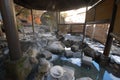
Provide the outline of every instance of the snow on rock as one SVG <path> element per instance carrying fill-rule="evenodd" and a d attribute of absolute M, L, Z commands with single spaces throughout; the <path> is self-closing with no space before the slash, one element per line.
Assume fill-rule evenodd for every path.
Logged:
<path fill-rule="evenodd" d="M 81 66 L 81 59 L 79 58 L 71 58 L 61 57 L 62 60 L 65 60 L 70 62 L 78 66 Z"/>
<path fill-rule="evenodd" d="M 120 56 L 112 55 L 111 56 L 111 60 L 117 63 L 118 64 L 120 64 Z"/>

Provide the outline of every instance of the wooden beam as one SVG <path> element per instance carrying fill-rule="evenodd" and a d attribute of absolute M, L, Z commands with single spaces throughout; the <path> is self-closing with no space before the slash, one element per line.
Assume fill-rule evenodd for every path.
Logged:
<path fill-rule="evenodd" d="M 106 19 L 104 20 L 92 21 L 87 22 L 87 24 L 99 24 L 110 23 L 110 19 Z"/>
<path fill-rule="evenodd" d="M 33 36 L 35 32 L 34 27 L 34 21 L 33 10 L 31 8 L 31 14 L 32 20 L 32 24 Z"/>
<path fill-rule="evenodd" d="M 117 11 L 116 18 L 115 22 L 114 29 L 113 33 L 117 34 L 115 33 L 120 34 L 120 0 L 119 1 L 117 5 Z"/>
<path fill-rule="evenodd" d="M 85 24 L 84 22 L 83 33 L 82 43 L 83 45 L 84 41 L 86 34 L 85 35 L 86 31 L 87 18 L 85 18 Z M 87 16 L 88 6 L 86 6 L 86 16 L 85 17 Z"/>
<path fill-rule="evenodd" d="M 69 23 L 63 24 L 65 23 L 61 24 L 57 24 L 60 25 L 84 25 L 86 23 Z"/>
<path fill-rule="evenodd" d="M 111 35 L 110 37 L 110 33 L 112 33 L 113 32 L 115 20 L 117 11 L 117 6 L 116 1 L 118 0 L 114 0 L 114 4 L 113 8 L 112 17 L 109 30 L 106 43 L 105 46 L 104 53 L 102 53 L 106 56 L 109 56 L 110 51 L 113 39 Z"/>

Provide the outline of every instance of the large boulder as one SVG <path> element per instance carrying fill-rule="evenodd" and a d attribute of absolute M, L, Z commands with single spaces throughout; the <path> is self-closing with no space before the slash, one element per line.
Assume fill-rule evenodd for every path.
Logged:
<path fill-rule="evenodd" d="M 95 56 L 96 52 L 91 48 L 89 46 L 83 49 L 84 54 L 90 57 L 95 58 Z"/>
<path fill-rule="evenodd" d="M 35 47 L 29 47 L 28 52 L 27 50 L 28 55 L 30 58 L 30 62 L 33 64 L 37 64 L 38 62 L 37 58 L 36 58 L 38 54 L 42 54 L 40 53 L 40 49 L 38 47 L 34 46 Z"/>
<path fill-rule="evenodd" d="M 36 75 L 34 80 L 44 80 L 44 77 L 47 72 L 49 72 L 49 70 L 51 66 L 49 60 L 48 62 L 45 58 L 41 58 L 39 59 L 38 70 L 37 69 L 38 73 Z"/>
<path fill-rule="evenodd" d="M 49 51 L 55 54 L 62 54 L 65 50 L 61 43 L 62 42 L 56 41 L 51 43 L 50 43 L 47 48 Z"/>
<path fill-rule="evenodd" d="M 10 77 L 13 79 L 11 80 L 25 80 L 30 73 L 32 69 L 32 65 L 30 64 L 29 57 L 28 56 L 24 56 L 18 60 L 14 62 L 9 60 L 5 62 L 5 67 L 7 75 L 5 75 L 9 77 L 8 78 Z M 13 76 L 13 75 L 14 75 L 15 76 Z M 12 76 L 12 77 L 11 77 L 11 76 Z"/>
<path fill-rule="evenodd" d="M 44 58 L 40 58 L 39 60 L 38 73 L 47 73 L 49 71 L 50 67 L 50 62 L 48 61 Z"/>

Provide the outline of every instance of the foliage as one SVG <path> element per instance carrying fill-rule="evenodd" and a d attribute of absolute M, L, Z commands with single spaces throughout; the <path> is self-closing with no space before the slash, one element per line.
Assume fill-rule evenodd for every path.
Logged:
<path fill-rule="evenodd" d="M 18 15 L 24 16 L 22 17 L 26 17 L 31 13 L 29 12 L 31 11 L 26 8 L 21 7 L 23 6 L 15 5 L 15 9 L 16 13 L 21 13 Z"/>

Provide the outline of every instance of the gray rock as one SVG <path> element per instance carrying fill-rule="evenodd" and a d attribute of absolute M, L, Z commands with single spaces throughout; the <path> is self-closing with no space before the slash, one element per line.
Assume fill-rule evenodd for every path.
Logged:
<path fill-rule="evenodd" d="M 39 54 L 37 53 L 40 53 L 40 50 L 36 47 L 29 47 L 28 52 L 26 53 L 28 53 L 30 57 L 37 58 L 35 57 Z"/>
<path fill-rule="evenodd" d="M 74 58 L 81 58 L 81 54 L 82 56 L 81 52 L 75 52 L 73 55 Z"/>
<path fill-rule="evenodd" d="M 74 52 L 73 52 L 70 50 L 66 50 L 65 53 L 65 57 L 69 58 L 73 57 Z"/>
<path fill-rule="evenodd" d="M 95 51 L 91 48 L 89 46 L 84 49 L 83 50 L 84 54 L 93 58 L 95 58 Z"/>
<path fill-rule="evenodd" d="M 47 73 L 49 71 L 50 67 L 50 62 L 48 61 L 44 58 L 40 58 L 39 62 L 38 73 Z"/>
<path fill-rule="evenodd" d="M 77 44 L 75 44 L 71 46 L 71 50 L 75 52 L 79 50 L 79 45 Z"/>
<path fill-rule="evenodd" d="M 45 56 L 45 58 L 49 60 L 50 59 L 52 58 L 52 53 L 46 50 L 41 53 Z"/>
<path fill-rule="evenodd" d="M 53 42 L 47 46 L 47 49 L 51 52 L 55 54 L 61 55 L 65 50 L 63 46 L 62 47 L 61 42 L 57 41 Z"/>
<path fill-rule="evenodd" d="M 73 45 L 70 40 L 64 40 L 63 43 L 66 47 L 71 47 Z"/>
<path fill-rule="evenodd" d="M 83 77 L 75 80 L 94 80 L 89 77 Z"/>
<path fill-rule="evenodd" d="M 90 67 L 92 66 L 92 58 L 87 56 L 83 56 L 82 59 L 82 64 L 84 64 Z"/>

